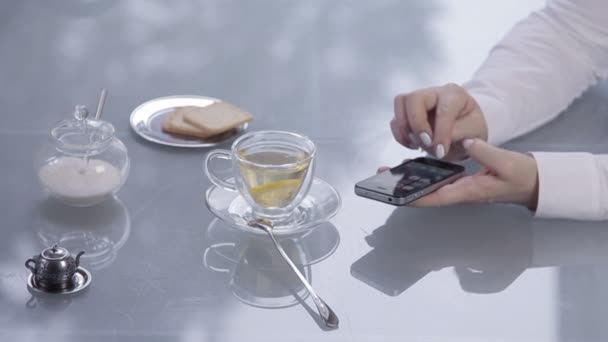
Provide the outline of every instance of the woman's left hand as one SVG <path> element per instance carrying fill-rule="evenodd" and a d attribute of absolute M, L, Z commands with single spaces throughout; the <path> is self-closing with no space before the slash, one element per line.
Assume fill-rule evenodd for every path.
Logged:
<path fill-rule="evenodd" d="M 520 204 L 534 210 L 538 200 L 538 178 L 536 161 L 532 156 L 498 148 L 478 139 L 467 139 L 462 144 L 470 157 L 484 166 L 482 170 L 475 174 L 462 177 L 455 182 L 442 187 L 436 191 L 409 204 L 414 207 L 437 207 L 463 203 L 492 203 L 496 202 Z"/>

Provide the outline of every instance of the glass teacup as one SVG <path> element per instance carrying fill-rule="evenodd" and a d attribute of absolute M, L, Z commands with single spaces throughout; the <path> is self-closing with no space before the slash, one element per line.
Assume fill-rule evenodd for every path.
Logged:
<path fill-rule="evenodd" d="M 278 221 L 287 220 L 309 191 L 314 175 L 314 161 L 316 154 L 316 148 L 313 142 L 307 137 L 294 133 L 279 131 L 260 131 L 248 133 L 242 136 L 233 143 L 230 151 L 226 150 L 212 150 L 205 159 L 205 172 L 209 179 L 217 186 L 232 191 L 237 191 L 242 195 L 252 208 L 254 216 Z M 232 179 L 226 180 L 219 177 L 212 171 L 211 164 L 214 159 L 232 160 Z"/>

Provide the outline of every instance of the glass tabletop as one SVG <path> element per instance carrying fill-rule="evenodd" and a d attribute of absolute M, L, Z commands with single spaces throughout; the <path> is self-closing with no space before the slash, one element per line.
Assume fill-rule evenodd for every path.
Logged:
<path fill-rule="evenodd" d="M 423 153 L 405 150 L 392 139 L 389 126 L 395 94 L 430 85 L 465 81 L 509 27 L 544 2 L 426 1 L 271 1 L 34 1 L 4 2 L 0 6 L 0 97 L 3 107 L 0 142 L 0 341 L 17 341 L 257 341 L 603 341 L 607 339 L 606 317 L 608 237 L 607 224 L 535 219 L 526 209 L 507 205 L 465 206 L 431 209 L 397 208 L 355 196 L 353 184 L 374 173 L 378 166 L 391 165 Z M 137 105 L 154 98 L 184 93 L 226 99 L 250 111 L 256 117 L 247 130 L 280 129 L 308 135 L 318 145 L 317 176 L 331 184 L 343 198 L 340 212 L 329 222 L 305 236 L 282 240 L 307 279 L 341 319 L 340 328 L 328 331 L 319 321 L 313 302 L 262 236 L 237 236 L 211 214 L 202 201 L 204 192 L 211 184 L 203 175 L 202 161 L 209 149 L 184 149 L 158 145 L 141 138 L 129 127 L 129 115 Z M 54 123 L 69 116 L 74 104 L 83 103 L 93 109 L 102 86 L 110 91 L 104 114 L 127 147 L 131 161 L 130 176 L 115 198 L 87 210 L 66 207 L 47 197 L 37 182 L 34 160 Z M 558 119 L 531 134 L 508 143 L 509 148 L 521 151 L 536 150 L 606 152 L 608 137 L 605 133 L 608 86 L 604 82 L 586 93 Z M 35 296 L 27 290 L 25 260 L 56 242 L 74 251 L 87 250 L 80 263 L 93 275 L 90 287 L 74 296 Z"/>

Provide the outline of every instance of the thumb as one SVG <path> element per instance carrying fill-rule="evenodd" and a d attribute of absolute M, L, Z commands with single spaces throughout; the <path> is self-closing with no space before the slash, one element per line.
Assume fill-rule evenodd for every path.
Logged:
<path fill-rule="evenodd" d="M 463 141 L 463 146 L 469 156 L 484 166 L 499 174 L 508 166 L 511 156 L 509 152 L 489 144 L 480 139 L 467 139 Z"/>
<path fill-rule="evenodd" d="M 378 167 L 377 172 L 378 174 L 386 171 L 390 170 L 390 167 L 388 166 L 383 166 L 379 168 Z"/>

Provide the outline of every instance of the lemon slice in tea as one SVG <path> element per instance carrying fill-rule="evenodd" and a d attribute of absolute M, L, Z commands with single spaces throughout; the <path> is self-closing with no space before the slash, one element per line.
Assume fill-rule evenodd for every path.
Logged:
<path fill-rule="evenodd" d="M 299 178 L 291 179 L 280 180 L 259 185 L 251 188 L 250 193 L 256 203 L 262 207 L 271 208 L 279 208 L 288 205 L 294 198 L 297 194 L 302 184 L 303 179 Z"/>

